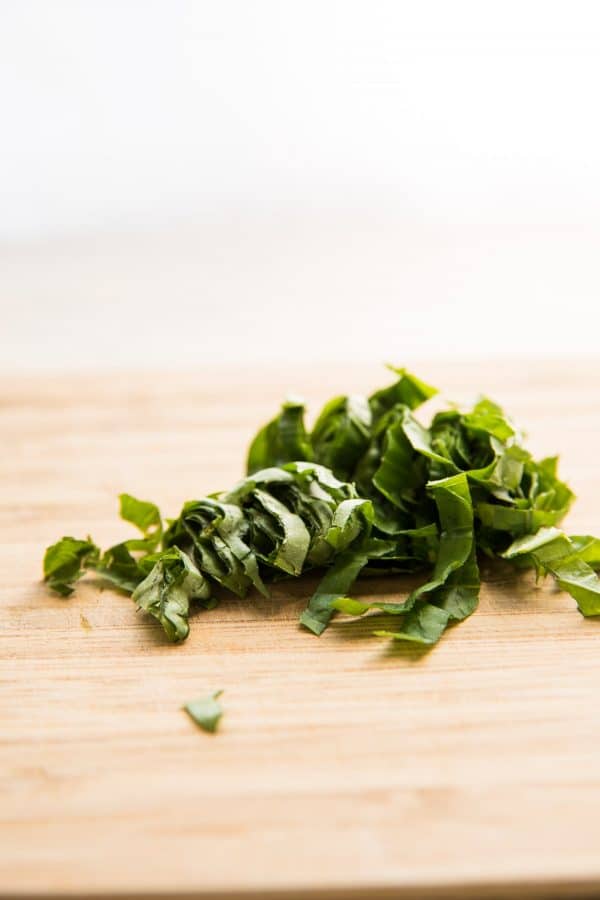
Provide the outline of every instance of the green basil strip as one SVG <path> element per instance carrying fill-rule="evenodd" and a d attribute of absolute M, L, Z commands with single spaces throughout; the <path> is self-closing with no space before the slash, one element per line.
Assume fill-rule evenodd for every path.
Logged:
<path fill-rule="evenodd" d="M 325 575 L 300 618 L 300 623 L 316 635 L 320 635 L 326 628 L 334 614 L 335 602 L 349 591 L 357 577 L 368 561 L 368 554 L 361 550 L 348 549 L 338 556 L 332 566 Z"/>

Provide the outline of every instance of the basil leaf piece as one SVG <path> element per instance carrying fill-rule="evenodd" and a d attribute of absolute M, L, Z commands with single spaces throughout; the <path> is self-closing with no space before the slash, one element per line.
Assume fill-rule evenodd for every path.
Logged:
<path fill-rule="evenodd" d="M 571 535 L 570 538 L 572 544 L 578 557 L 588 564 L 594 570 L 600 569 L 600 539 L 589 535 Z"/>
<path fill-rule="evenodd" d="M 48 582 L 50 588 L 62 596 L 67 597 L 73 592 L 75 583 L 97 560 L 100 552 L 98 548 L 89 537 L 85 540 L 77 539 L 66 535 L 57 542 L 46 549 L 43 561 L 44 580 Z"/>
<path fill-rule="evenodd" d="M 128 541 L 115 545 L 103 553 L 99 561 L 93 568 L 96 573 L 116 587 L 131 593 L 145 577 L 145 573 L 138 560 L 134 558 L 128 547 Z"/>
<path fill-rule="evenodd" d="M 488 503 L 478 503 L 476 507 L 477 515 L 483 526 L 489 529 L 508 533 L 515 536 L 533 534 L 541 528 L 559 524 L 567 513 L 569 506 L 548 510 L 543 510 L 531 508 L 518 508 Z"/>
<path fill-rule="evenodd" d="M 580 539 L 574 542 L 563 532 L 556 528 L 542 528 L 537 533 L 515 540 L 502 555 L 506 560 L 525 555 L 531 560 L 539 572 L 552 575 L 560 588 L 566 591 L 575 599 L 581 613 L 585 616 L 593 616 L 600 615 L 600 580 L 593 569 L 584 558 L 586 550 L 595 553 L 595 539 L 583 544 Z"/>
<path fill-rule="evenodd" d="M 481 398 L 476 404 L 471 412 L 464 415 L 462 419 L 465 429 L 496 437 L 500 442 L 505 442 L 517 433 L 500 407 L 487 398 Z"/>
<path fill-rule="evenodd" d="M 336 508 L 325 536 L 326 541 L 336 552 L 341 552 L 355 542 L 357 538 L 363 538 L 369 535 L 374 516 L 371 501 L 358 498 L 354 498 L 341 501 Z"/>
<path fill-rule="evenodd" d="M 189 632 L 189 604 L 191 599 L 207 600 L 210 596 L 210 588 L 207 581 L 188 556 L 176 546 L 158 556 L 151 571 L 133 592 L 132 598 L 139 608 L 148 613 L 159 621 L 169 640 L 176 642 L 184 640 Z"/>
<path fill-rule="evenodd" d="M 131 593 L 144 578 L 146 574 L 140 563 L 142 557 L 155 551 L 161 540 L 163 532 L 161 516 L 158 507 L 153 503 L 141 500 L 131 495 L 124 493 L 119 495 L 120 509 L 120 518 L 135 525 L 143 534 L 143 538 L 132 538 L 111 547 L 103 553 L 93 566 L 94 571 L 104 579 L 119 589 Z M 134 556 L 132 551 L 139 555 Z"/>
<path fill-rule="evenodd" d="M 451 621 L 462 621 L 473 613 L 478 606 L 480 587 L 480 578 L 476 555 L 475 542 L 473 542 L 472 548 L 466 561 L 461 566 L 451 573 L 442 586 L 431 595 L 437 606 L 445 611 Z"/>
<path fill-rule="evenodd" d="M 183 708 L 197 725 L 205 731 L 211 733 L 215 732 L 223 713 L 223 708 L 217 699 L 222 695 L 223 691 L 219 690 L 205 697 L 188 702 Z"/>
<path fill-rule="evenodd" d="M 158 507 L 153 503 L 148 501 L 144 501 L 126 493 L 119 494 L 120 508 L 120 515 L 122 519 L 133 524 L 147 537 L 153 535 L 162 530 L 162 525 L 160 513 Z"/>
<path fill-rule="evenodd" d="M 300 616 L 300 623 L 317 636 L 321 635 L 329 623 L 336 608 L 342 608 L 336 606 L 346 594 L 368 561 L 368 554 L 359 549 L 353 550 L 349 549 L 345 551 L 337 558 L 320 583 L 312 597 L 307 607 Z"/>
<path fill-rule="evenodd" d="M 370 506 L 366 500 L 348 504 L 344 501 L 358 500 L 354 487 L 339 480 L 325 467 L 309 462 L 294 462 L 279 468 L 273 467 L 254 473 L 243 480 L 229 493 L 220 495 L 219 501 L 240 506 L 249 524 L 248 542 L 261 564 L 295 576 L 312 566 L 327 564 L 360 533 L 369 529 Z"/>
<path fill-rule="evenodd" d="M 372 477 L 372 483 L 385 498 L 400 509 L 409 512 L 421 503 L 428 477 L 427 464 L 415 450 L 406 432 L 412 417 L 407 407 L 403 407 L 395 421 L 388 415 L 379 460 L 379 464 Z"/>
<path fill-rule="evenodd" d="M 461 468 L 449 456 L 436 449 L 432 433 L 424 427 L 412 416 L 405 416 L 403 423 L 404 434 L 415 451 L 425 457 L 434 466 L 433 471 L 436 475 L 446 476 L 457 472 Z"/>
<path fill-rule="evenodd" d="M 445 630 L 449 620 L 448 612 L 431 603 L 425 602 L 415 607 L 405 618 L 400 631 L 376 630 L 374 634 L 381 637 L 388 637 L 398 640 L 403 640 L 426 645 L 431 645 L 437 642 Z"/>
<path fill-rule="evenodd" d="M 436 394 L 438 390 L 422 381 L 404 369 L 389 365 L 386 367 L 399 376 L 398 381 L 388 387 L 377 391 L 369 397 L 369 402 L 375 421 L 396 405 L 406 406 L 412 411 Z"/>
<path fill-rule="evenodd" d="M 267 556 L 266 560 L 276 567 L 291 575 L 299 575 L 302 571 L 310 544 L 310 534 L 302 518 L 288 509 L 283 503 L 266 491 L 257 489 L 254 493 L 255 500 L 263 509 L 277 524 L 281 533 L 281 537 L 272 553 Z"/>
<path fill-rule="evenodd" d="M 249 544 L 249 524 L 242 510 L 236 505 L 220 502 L 212 497 L 201 500 L 190 501 L 185 504 L 178 519 L 171 523 L 164 536 L 164 547 L 178 546 L 192 556 L 198 568 L 224 587 L 243 597 L 252 585 L 265 595 L 267 591 L 260 575 L 257 558 Z"/>
<path fill-rule="evenodd" d="M 279 466 L 285 463 L 303 459 L 312 460 L 312 449 L 304 425 L 304 405 L 301 400 L 290 399 L 282 405 L 280 413 L 257 433 L 250 446 L 247 457 L 246 470 L 248 474 L 273 466 Z"/>
<path fill-rule="evenodd" d="M 411 592 L 405 600 L 398 602 L 350 600 L 344 596 L 333 600 L 331 604 L 334 609 L 360 616 L 369 610 L 378 610 L 397 615 L 407 614 L 424 595 L 431 594 L 433 598 L 440 601 L 439 605 L 446 613 L 446 622 L 450 617 L 463 618 L 474 610 L 477 601 L 479 580 L 474 547 L 474 528 L 473 508 L 466 474 L 462 473 L 440 481 L 429 483 L 428 488 L 436 503 L 441 529 L 437 556 L 431 576 L 426 582 Z"/>
<path fill-rule="evenodd" d="M 131 495 L 123 493 L 119 495 L 120 507 L 120 516 L 123 520 L 135 525 L 143 533 L 143 539 L 130 539 L 124 543 L 128 549 L 149 552 L 155 549 L 161 541 L 163 531 L 160 511 L 154 503 L 136 498 Z"/>
<path fill-rule="evenodd" d="M 358 461 L 368 445 L 371 433 L 372 413 L 367 399 L 359 395 L 336 397 L 326 404 L 318 417 L 311 434 L 311 440 L 314 456 L 322 465 L 331 469 L 339 478 L 350 479 Z"/>

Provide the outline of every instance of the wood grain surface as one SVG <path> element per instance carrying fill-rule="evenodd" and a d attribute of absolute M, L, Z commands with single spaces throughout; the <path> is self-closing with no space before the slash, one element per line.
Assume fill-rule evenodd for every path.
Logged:
<path fill-rule="evenodd" d="M 240 476 L 247 439 L 288 389 L 303 393 L 315 407 L 334 392 L 376 387 L 387 379 L 378 366 L 320 369 L 215 369 L 184 374 L 9 379 L 0 381 L 0 415 L 3 449 L 0 461 L 0 894 L 237 897 L 571 897 L 600 888 L 600 622 L 581 618 L 569 597 L 501 565 L 485 564 L 481 608 L 428 652 L 372 637 L 372 621 L 340 619 L 319 639 L 299 629 L 296 617 L 316 582 L 309 577 L 277 586 L 270 600 L 227 601 L 213 612 L 194 615 L 190 637 L 182 646 L 168 646 L 154 622 L 135 612 L 130 599 L 86 581 L 68 601 L 51 595 L 39 581 L 43 548 L 62 534 L 91 535 L 104 546 L 130 535 L 116 515 L 116 495 L 123 490 L 157 501 L 166 515 L 176 515 L 183 500 L 231 485 Z M 416 373 L 442 386 L 451 399 L 470 399 L 481 389 L 504 403 L 529 433 L 529 444 L 537 454 L 562 453 L 562 472 L 580 496 L 568 523 L 573 532 L 600 531 L 600 365 L 586 360 L 539 364 L 421 365 Z M 225 713 L 218 735 L 201 733 L 179 708 L 190 698 L 221 688 Z M 409 590 L 410 579 L 361 581 L 356 594 L 392 598 Z"/>

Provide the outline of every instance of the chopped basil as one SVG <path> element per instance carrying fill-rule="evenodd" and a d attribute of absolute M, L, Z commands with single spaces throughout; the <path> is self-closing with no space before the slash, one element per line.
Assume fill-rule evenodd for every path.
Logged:
<path fill-rule="evenodd" d="M 397 629 L 376 629 L 375 634 L 429 645 L 437 642 L 449 624 L 466 619 L 477 607 L 480 581 L 478 555 L 511 559 L 517 567 L 534 567 L 539 575 L 551 574 L 559 587 L 571 594 L 584 616 L 600 615 L 600 538 L 568 535 L 558 528 L 574 497 L 568 486 L 558 478 L 556 457 L 536 461 L 523 446 L 521 434 L 497 404 L 484 397 L 465 412 L 453 406 L 435 415 L 427 427 L 414 412 L 437 391 L 403 369 L 392 369 L 397 380 L 368 396 L 337 396 L 324 405 L 311 432 L 305 428 L 303 403 L 290 399 L 252 441 L 247 460 L 247 476 L 229 491 L 189 501 L 165 530 L 158 507 L 123 493 L 120 498 L 120 515 L 142 533 L 102 552 L 92 541 L 66 537 L 46 550 L 43 575 L 53 590 L 66 597 L 87 569 L 132 595 L 137 606 L 159 622 L 169 640 L 176 642 L 187 638 L 191 603 L 208 610 L 216 604 L 215 589 L 220 588 L 244 598 L 253 589 L 267 595 L 269 580 L 299 576 L 311 569 L 326 570 L 299 621 L 309 630 L 321 635 L 337 611 L 355 616 L 370 612 L 399 616 Z M 369 574 L 423 573 L 421 586 L 394 601 L 358 600 L 348 595 L 361 572 Z M 216 703 L 216 696 L 185 707 L 197 721 L 198 703 Z"/>

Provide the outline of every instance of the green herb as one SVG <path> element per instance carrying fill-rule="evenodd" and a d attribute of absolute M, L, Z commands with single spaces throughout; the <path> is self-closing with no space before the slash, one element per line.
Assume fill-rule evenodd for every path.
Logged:
<path fill-rule="evenodd" d="M 345 602 L 356 603 L 345 596 L 362 570 L 367 564 L 369 560 L 368 553 L 363 549 L 345 551 L 338 557 L 323 579 L 300 618 L 301 624 L 317 635 L 321 634 L 327 626 L 336 609 L 345 608 L 338 605 Z"/>
<path fill-rule="evenodd" d="M 220 689 L 209 696 L 189 702 L 183 708 L 199 727 L 208 732 L 214 733 L 223 714 L 223 709 L 217 698 L 223 693 Z"/>
<path fill-rule="evenodd" d="M 563 532 L 556 528 L 542 528 L 536 534 L 516 539 L 502 555 L 507 559 L 523 556 L 533 564 L 540 575 L 552 574 L 560 588 L 570 593 L 576 601 L 581 612 L 586 616 L 600 615 L 600 582 L 591 565 L 598 566 L 597 539 L 589 538 L 572 540 Z"/>
<path fill-rule="evenodd" d="M 130 540 L 126 543 L 130 549 L 152 549 L 158 545 L 162 536 L 162 523 L 159 509 L 154 503 L 140 500 L 128 494 L 121 494 L 119 498 L 120 502 L 120 515 L 122 519 L 135 525 L 144 535 L 143 540 Z"/>
<path fill-rule="evenodd" d="M 354 486 L 343 482 L 322 466 L 302 461 L 260 471 L 244 479 L 229 492 L 185 504 L 180 515 L 163 534 L 157 507 L 128 497 L 125 516 L 144 530 L 144 540 L 133 539 L 114 546 L 101 555 L 97 548 L 69 571 L 72 581 L 83 573 L 85 565 L 134 597 L 137 607 L 152 616 L 161 624 L 168 639 L 175 642 L 185 639 L 189 631 L 190 603 L 197 602 L 205 609 L 214 607 L 213 586 L 217 584 L 243 598 L 252 587 L 268 595 L 263 578 L 285 575 L 295 576 L 311 568 L 329 566 L 338 558 L 343 562 L 348 556 L 358 552 L 370 534 L 372 515 L 371 503 L 357 496 Z M 331 586 L 331 578 L 341 578 L 335 566 L 327 572 L 318 594 L 333 599 L 339 595 L 339 589 Z M 344 590 L 348 590 L 360 570 L 355 567 L 344 575 Z M 148 553 L 154 546 L 158 532 L 162 537 L 162 551 Z M 328 607 L 327 617 L 334 612 Z"/>
<path fill-rule="evenodd" d="M 291 461 L 312 458 L 311 448 L 308 441 L 304 425 L 304 404 L 300 401 L 290 399 L 284 403 L 278 416 L 266 425 L 256 435 L 248 451 L 247 466 L 247 472 L 252 473 L 270 466 L 278 466 Z"/>
<path fill-rule="evenodd" d="M 208 582 L 189 557 L 176 546 L 158 555 L 149 575 L 134 589 L 132 596 L 138 607 L 148 613 L 159 621 L 169 639 L 175 642 L 185 639 L 189 631 L 188 617 L 190 599 L 209 601 L 211 592 Z"/>
<path fill-rule="evenodd" d="M 428 487 L 435 500 L 441 530 L 435 564 L 429 579 L 409 594 L 405 600 L 399 603 L 379 602 L 361 602 L 347 598 L 334 599 L 330 604 L 333 608 L 355 615 L 361 615 L 372 608 L 396 615 L 406 615 L 402 630 L 389 635 L 397 639 L 404 638 L 425 643 L 432 643 L 439 638 L 449 621 L 462 619 L 473 612 L 477 603 L 479 590 L 479 577 L 474 548 L 474 525 L 473 508 L 467 478 L 462 473 L 443 480 L 430 483 Z M 430 596 L 434 603 L 422 602 L 426 595 Z M 385 632 L 377 631 L 380 636 Z M 425 633 L 430 638 L 425 640 Z"/>
<path fill-rule="evenodd" d="M 571 594 L 584 616 L 600 615 L 600 539 L 588 535 L 569 536 L 558 528 L 574 497 L 568 486 L 558 478 L 556 457 L 536 461 L 522 445 L 522 435 L 497 404 L 485 397 L 465 411 L 453 406 L 435 414 L 427 427 L 414 412 L 437 392 L 404 369 L 392 369 L 397 380 L 368 396 L 337 396 L 324 405 L 311 432 L 305 428 L 303 403 L 290 399 L 252 441 L 247 460 L 248 475 L 231 490 L 188 502 L 165 531 L 157 506 L 123 493 L 120 498 L 120 515 L 142 533 L 102 552 L 92 541 L 65 537 L 46 551 L 43 574 L 51 587 L 65 597 L 87 569 L 132 595 L 139 608 L 157 620 L 170 641 L 182 641 L 188 634 L 191 605 L 212 609 L 218 588 L 245 598 L 253 589 L 268 596 L 268 581 L 323 569 L 323 576 L 299 621 L 314 634 L 321 634 L 338 611 L 354 616 L 385 613 L 398 617 L 397 629 L 375 629 L 377 635 L 428 645 L 435 644 L 449 625 L 467 618 L 477 607 L 480 584 L 478 557 L 484 555 L 511 560 L 517 568 L 534 567 L 539 576 L 552 575 L 560 588 Z M 423 573 L 421 586 L 392 602 L 362 601 L 349 596 L 359 574 Z"/>
<path fill-rule="evenodd" d="M 337 397 L 326 404 L 308 438 L 308 458 L 331 467 L 334 474 L 356 484 L 359 495 L 371 501 L 373 511 L 371 533 L 361 549 L 336 560 L 300 621 L 317 635 L 326 628 L 335 610 L 358 616 L 373 610 L 402 616 L 402 628 L 385 635 L 428 644 L 437 641 L 449 623 L 467 618 L 477 607 L 479 591 L 477 552 L 512 559 L 521 566 L 533 565 L 542 574 L 552 574 L 560 587 L 572 594 L 584 616 L 600 614 L 600 581 L 593 570 L 600 567 L 600 540 L 590 536 L 565 537 L 531 553 L 517 540 L 542 535 L 562 521 L 574 497 L 569 487 L 558 478 L 556 457 L 535 461 L 521 443 L 521 435 L 497 404 L 485 397 L 465 412 L 453 407 L 435 415 L 427 428 L 412 413 L 436 391 L 403 369 L 393 369 L 399 377 L 395 383 L 368 396 Z M 360 572 L 414 572 L 431 568 L 431 573 L 421 586 L 399 602 L 358 601 L 347 596 L 353 578 Z M 262 459 L 268 464 L 274 457 L 265 444 Z"/>
<path fill-rule="evenodd" d="M 131 593 L 144 578 L 144 572 L 138 559 L 133 555 L 128 546 L 128 542 L 123 542 L 112 547 L 105 551 L 95 565 L 91 566 L 97 574 L 115 586 Z"/>
<path fill-rule="evenodd" d="M 144 579 L 146 572 L 141 564 L 141 560 L 155 551 L 164 536 L 161 517 L 158 507 L 153 503 L 138 499 L 128 494 L 121 494 L 119 498 L 120 504 L 120 516 L 123 520 L 135 525 L 142 533 L 143 537 L 129 539 L 108 549 L 93 567 L 98 574 L 117 587 L 129 592 L 134 591 L 138 584 Z"/>
<path fill-rule="evenodd" d="M 44 578 L 52 589 L 61 595 L 66 597 L 72 593 L 75 583 L 84 573 L 87 567 L 93 565 L 99 556 L 99 549 L 90 539 L 82 540 L 71 537 L 65 536 L 56 543 L 48 547 L 45 553 L 43 564 Z"/>
<path fill-rule="evenodd" d="M 436 643 L 444 632 L 450 618 L 446 611 L 433 604 L 426 602 L 421 604 L 407 615 L 403 622 L 402 629 L 396 632 L 384 630 L 375 630 L 374 635 L 382 637 L 390 637 L 397 640 L 405 640 L 416 643 L 428 645 Z"/>

